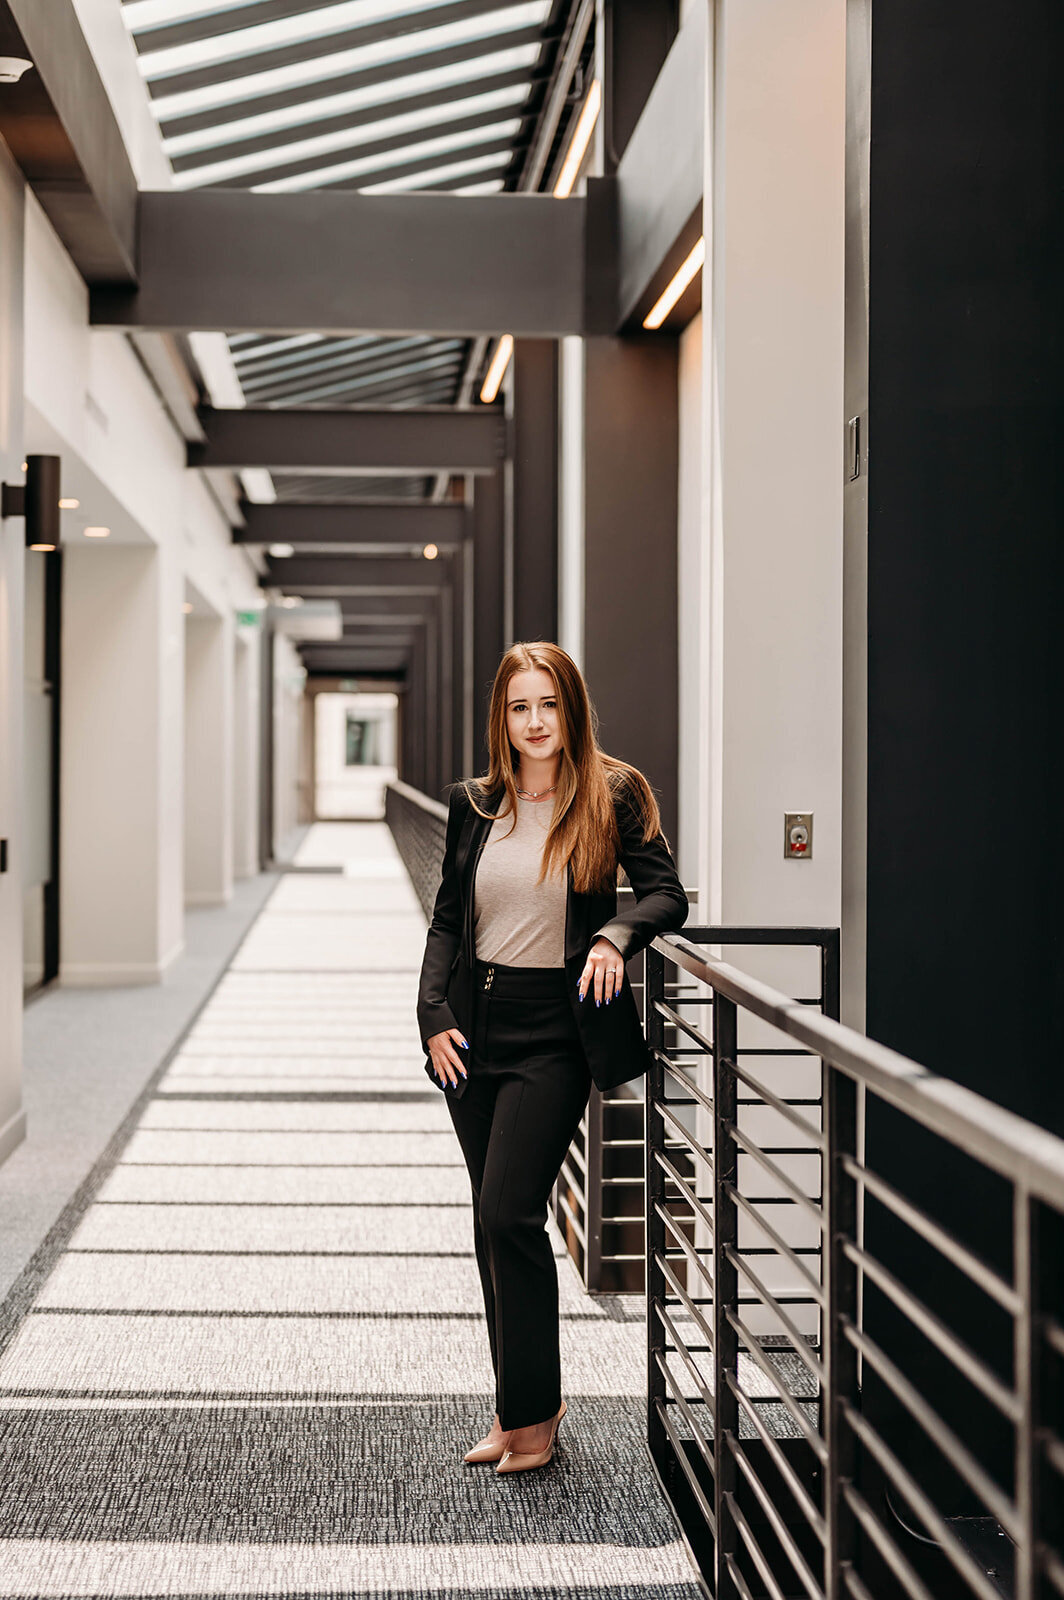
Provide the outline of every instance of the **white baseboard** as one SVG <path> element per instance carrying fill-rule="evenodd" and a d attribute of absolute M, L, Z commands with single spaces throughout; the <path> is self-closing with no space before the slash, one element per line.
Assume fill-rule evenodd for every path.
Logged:
<path fill-rule="evenodd" d="M 184 951 L 185 945 L 182 939 L 177 941 L 170 951 L 158 962 L 132 963 L 81 963 L 60 961 L 59 986 L 74 988 L 118 987 L 158 984 L 167 970 Z"/>
<path fill-rule="evenodd" d="M 229 904 L 232 898 L 232 892 L 224 893 L 212 891 L 186 891 L 184 897 L 184 905 L 189 908 L 220 908 Z"/>
<path fill-rule="evenodd" d="M 2 1164 L 13 1151 L 26 1138 L 26 1115 L 24 1110 L 20 1109 L 0 1129 L 0 1164 Z"/>

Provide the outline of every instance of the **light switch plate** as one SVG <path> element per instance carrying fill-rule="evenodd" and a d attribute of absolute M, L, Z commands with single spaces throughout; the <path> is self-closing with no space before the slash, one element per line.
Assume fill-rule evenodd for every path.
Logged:
<path fill-rule="evenodd" d="M 813 813 L 785 813 L 784 857 L 789 860 L 811 860 L 813 836 Z"/>

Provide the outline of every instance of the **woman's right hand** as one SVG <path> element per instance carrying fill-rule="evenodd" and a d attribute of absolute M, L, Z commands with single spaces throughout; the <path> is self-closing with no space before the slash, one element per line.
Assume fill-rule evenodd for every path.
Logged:
<path fill-rule="evenodd" d="M 467 1070 L 458 1054 L 458 1046 L 468 1050 L 469 1046 L 460 1029 L 452 1028 L 432 1035 L 426 1041 L 433 1068 L 442 1086 L 455 1086 L 458 1080 L 457 1074 L 467 1079 Z"/>

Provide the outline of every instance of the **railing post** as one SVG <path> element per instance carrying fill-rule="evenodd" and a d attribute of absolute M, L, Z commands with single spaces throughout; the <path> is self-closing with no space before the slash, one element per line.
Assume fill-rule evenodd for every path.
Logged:
<path fill-rule="evenodd" d="M 1042 1522 L 1041 1509 L 1041 1456 L 1038 1421 L 1045 1413 L 1040 1394 L 1043 1375 L 1041 1331 L 1044 1291 L 1040 1206 L 1019 1182 L 1014 1186 L 1013 1268 L 1015 1289 L 1021 1303 L 1014 1325 L 1015 1384 L 1022 1408 L 1016 1430 L 1015 1497 L 1020 1535 L 1017 1545 L 1014 1591 L 1017 1600 L 1039 1600 L 1043 1591 L 1040 1579 Z"/>
<path fill-rule="evenodd" d="M 737 1145 L 730 1132 L 737 1115 L 737 1082 L 732 1068 L 737 1056 L 737 1006 L 714 990 L 713 1003 L 713 1087 L 714 1121 L 713 1155 L 714 1197 L 713 1216 L 714 1438 L 716 1545 L 716 1600 L 733 1600 L 738 1592 L 728 1567 L 728 1557 L 737 1558 L 738 1538 L 732 1507 L 737 1487 L 737 1468 L 728 1438 L 738 1436 L 740 1406 L 727 1376 L 737 1383 L 739 1339 L 727 1313 L 738 1306 L 738 1274 L 727 1253 L 738 1247 L 738 1209 L 727 1190 L 738 1183 Z"/>
<path fill-rule="evenodd" d="M 665 1351 L 665 1331 L 655 1308 L 664 1301 L 665 1284 L 658 1262 L 665 1252 L 665 1226 L 659 1213 L 665 1202 L 665 1174 L 654 1154 L 664 1148 L 664 1123 L 658 1107 L 664 1093 L 664 1071 L 657 1052 L 665 1052 L 665 1022 L 654 1002 L 665 998 L 665 957 L 653 945 L 645 951 L 644 1024 L 652 1055 L 645 1091 L 645 1175 L 646 1304 L 648 1349 L 647 1443 L 661 1477 L 666 1478 L 666 1434 L 658 1411 L 665 1401 L 666 1385 L 657 1360 Z"/>
<path fill-rule="evenodd" d="M 858 1323 L 858 1278 L 856 1268 L 845 1252 L 846 1241 L 857 1241 L 857 1196 L 855 1180 L 845 1170 L 844 1161 L 857 1157 L 857 1087 L 851 1078 L 822 1060 L 822 1090 L 826 1144 L 822 1169 L 824 1228 L 821 1271 L 826 1303 L 821 1325 L 821 1354 L 824 1378 L 820 1399 L 821 1428 L 827 1449 L 823 1503 L 826 1529 L 824 1588 L 826 1600 L 841 1600 L 847 1592 L 843 1571 L 855 1555 L 855 1522 L 843 1492 L 856 1475 L 856 1442 L 843 1414 L 845 1402 L 859 1410 L 857 1351 L 843 1333 L 843 1319 Z"/>
<path fill-rule="evenodd" d="M 586 1246 L 584 1254 L 584 1276 L 586 1290 L 597 1293 L 602 1287 L 603 1217 L 603 1136 L 604 1106 L 602 1093 L 593 1085 L 590 1092 L 586 1115 L 584 1221 Z"/>

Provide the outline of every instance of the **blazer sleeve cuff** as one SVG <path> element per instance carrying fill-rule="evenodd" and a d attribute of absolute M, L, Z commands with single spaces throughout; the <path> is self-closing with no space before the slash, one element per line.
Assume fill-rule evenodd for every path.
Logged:
<path fill-rule="evenodd" d="M 431 1036 L 459 1026 L 448 1004 L 444 1001 L 428 1005 L 422 1005 L 418 1010 L 419 1029 L 422 1046 L 427 1051 L 428 1047 L 427 1042 Z"/>
<path fill-rule="evenodd" d="M 642 947 L 631 928 L 623 921 L 610 921 L 596 932 L 592 941 L 601 937 L 614 944 L 626 962 L 636 956 Z"/>

